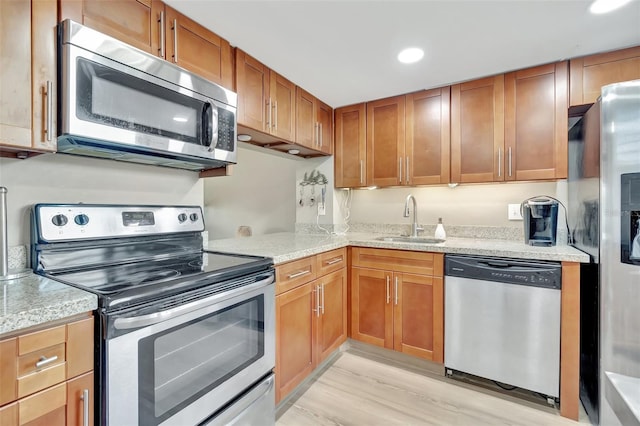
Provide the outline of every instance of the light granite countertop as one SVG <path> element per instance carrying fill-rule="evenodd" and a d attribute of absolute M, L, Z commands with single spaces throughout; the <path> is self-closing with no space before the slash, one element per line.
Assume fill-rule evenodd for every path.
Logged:
<path fill-rule="evenodd" d="M 5 281 L 0 281 L 0 337 L 6 333 L 18 331 L 33 326 L 94 310 L 97 306 L 97 297 L 92 294 L 58 282 L 35 274 L 31 274 L 23 278 Z"/>
<path fill-rule="evenodd" d="M 352 246 L 463 254 L 526 259 L 579 262 L 584 263 L 590 262 L 588 255 L 572 247 L 564 245 L 559 245 L 551 247 L 537 247 L 526 245 L 522 241 L 466 238 L 448 238 L 444 243 L 434 244 L 395 242 L 381 241 L 376 239 L 386 235 L 367 233 L 350 233 L 341 236 L 337 235 L 305 234 L 291 233 L 277 233 L 264 235 L 215 240 L 208 241 L 205 249 L 211 250 L 264 256 L 273 258 L 275 265 L 342 247 Z"/>

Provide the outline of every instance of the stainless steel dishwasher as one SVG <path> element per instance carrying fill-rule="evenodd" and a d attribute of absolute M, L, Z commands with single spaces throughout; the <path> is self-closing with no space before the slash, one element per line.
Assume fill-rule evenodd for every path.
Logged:
<path fill-rule="evenodd" d="M 561 282 L 561 264 L 556 262 L 532 261 L 456 255 L 446 255 L 445 267 L 445 365 L 448 376 L 454 370 L 471 374 L 506 384 L 544 394 L 550 404 L 559 397 Z"/>

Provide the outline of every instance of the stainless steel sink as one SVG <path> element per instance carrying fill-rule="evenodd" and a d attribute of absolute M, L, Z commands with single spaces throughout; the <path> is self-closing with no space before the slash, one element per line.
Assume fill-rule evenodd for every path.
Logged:
<path fill-rule="evenodd" d="M 388 242 L 416 243 L 425 244 L 433 244 L 442 243 L 446 240 L 426 237 L 420 237 L 398 236 L 392 236 L 390 237 L 380 237 L 376 239 L 378 240 Z"/>

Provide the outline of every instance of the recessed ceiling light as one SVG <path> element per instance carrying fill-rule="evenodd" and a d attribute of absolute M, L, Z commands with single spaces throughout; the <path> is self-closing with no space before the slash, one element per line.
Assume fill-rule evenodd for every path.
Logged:
<path fill-rule="evenodd" d="M 251 135 L 245 134 L 238 134 L 237 136 L 237 140 L 239 141 L 246 142 L 250 141 L 252 139 Z"/>
<path fill-rule="evenodd" d="M 422 59 L 424 55 L 424 51 L 422 49 L 415 47 L 410 47 L 412 48 L 407 48 L 403 50 L 398 54 L 397 59 L 402 63 L 411 64 L 409 63 L 414 63 Z"/>
<path fill-rule="evenodd" d="M 619 8 L 630 2 L 632 0 L 595 0 L 590 7 L 590 12 L 594 14 L 604 14 Z"/>
<path fill-rule="evenodd" d="M 290 149 L 289 148 L 288 153 L 294 155 L 298 155 L 300 152 L 300 150 L 296 149 Z"/>

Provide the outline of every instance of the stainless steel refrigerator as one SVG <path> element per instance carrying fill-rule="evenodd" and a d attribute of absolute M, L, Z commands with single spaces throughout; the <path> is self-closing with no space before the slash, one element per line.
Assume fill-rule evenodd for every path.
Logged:
<path fill-rule="evenodd" d="M 592 423 L 604 425 L 640 425 L 640 80 L 604 86 L 599 101 L 586 111 L 579 111 L 580 119 L 570 119 L 569 144 L 568 209 L 573 246 L 590 254 L 592 262 L 581 267 L 581 340 L 580 397 Z"/>

